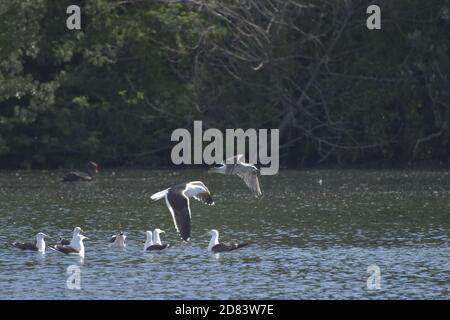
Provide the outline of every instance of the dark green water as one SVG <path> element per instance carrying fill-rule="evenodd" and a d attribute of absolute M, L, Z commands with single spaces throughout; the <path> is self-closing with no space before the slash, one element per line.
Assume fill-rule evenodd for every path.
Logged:
<path fill-rule="evenodd" d="M 262 176 L 263 199 L 254 199 L 238 178 L 210 175 L 201 170 L 187 171 L 102 171 L 95 183 L 64 184 L 59 182 L 60 172 L 1 172 L 0 178 L 0 299 L 246 299 L 390 299 L 449 299 L 450 250 L 448 245 L 450 226 L 450 173 L 443 171 L 363 171 L 353 170 L 281 171 L 278 176 Z M 189 180 L 201 180 L 209 187 L 217 206 L 210 207 L 191 200 L 193 222 L 192 239 L 189 244 L 180 243 L 164 201 L 152 202 L 149 195 L 166 187 Z M 6 243 L 16 240 L 33 240 L 36 233 L 41 231 L 53 236 L 60 234 L 70 238 L 74 226 L 80 226 L 91 239 L 85 242 L 86 259 L 49 251 L 44 255 L 18 251 Z M 238 239 L 251 245 L 238 251 L 217 257 L 205 251 L 210 238 L 202 235 L 212 228 L 217 228 L 223 241 Z M 157 227 L 165 230 L 162 240 L 173 247 L 156 254 L 143 254 L 143 232 Z M 108 247 L 108 238 L 120 229 L 128 234 L 126 249 L 122 251 Z M 377 265 L 381 272 L 381 289 L 367 289 L 367 267 Z M 66 283 L 69 276 L 67 269 L 72 264 L 81 269 L 81 290 L 68 289 Z"/>

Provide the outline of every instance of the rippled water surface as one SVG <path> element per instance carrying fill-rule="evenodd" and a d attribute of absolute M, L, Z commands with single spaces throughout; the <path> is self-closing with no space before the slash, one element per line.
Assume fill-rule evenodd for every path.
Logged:
<path fill-rule="evenodd" d="M 263 199 L 254 199 L 238 178 L 210 175 L 201 170 L 185 171 L 102 171 L 95 183 L 59 183 L 60 172 L 0 172 L 0 299 L 319 299 L 343 298 L 358 299 L 449 299 L 450 250 L 448 243 L 450 227 L 450 173 L 443 171 L 400 171 L 346 170 L 282 171 L 278 176 L 262 176 Z M 213 208 L 191 200 L 193 226 L 191 243 L 180 243 L 164 201 L 152 202 L 149 195 L 168 186 L 190 180 L 203 180 L 209 187 L 217 204 Z M 41 231 L 53 236 L 61 235 L 70 238 L 74 226 L 80 226 L 91 239 L 85 242 L 86 259 L 49 251 L 44 255 L 20 251 L 7 244 L 15 240 L 33 240 L 36 233 Z M 217 228 L 223 241 L 236 239 L 251 245 L 235 252 L 213 256 L 206 251 L 209 239 L 205 234 L 211 228 Z M 144 231 L 157 227 L 167 231 L 161 238 L 173 246 L 161 253 L 143 254 Z M 126 250 L 119 250 L 108 247 L 108 238 L 120 229 L 128 234 Z M 72 265 L 79 266 L 81 273 L 81 290 L 67 289 L 69 274 L 67 268 Z M 372 264 L 380 268 L 380 289 L 368 289 L 368 268 Z"/>

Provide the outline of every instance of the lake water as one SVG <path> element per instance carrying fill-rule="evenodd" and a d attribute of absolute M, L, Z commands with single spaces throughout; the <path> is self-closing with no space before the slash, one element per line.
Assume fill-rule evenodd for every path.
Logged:
<path fill-rule="evenodd" d="M 276 176 L 262 176 L 261 181 L 264 197 L 256 200 L 238 178 L 207 174 L 204 170 L 154 171 L 101 171 L 95 183 L 59 183 L 60 172 L 0 172 L 0 299 L 450 299 L 450 249 L 448 244 L 450 227 L 450 173 L 445 171 L 345 170 L 282 171 Z M 186 245 L 180 241 L 164 201 L 152 202 L 150 195 L 166 187 L 189 180 L 202 180 L 212 191 L 216 206 L 209 207 L 192 199 L 192 241 Z M 70 239 L 74 226 L 80 226 L 91 240 L 85 241 L 86 255 L 84 259 L 51 251 L 44 255 L 20 251 L 7 244 L 15 240 L 33 241 L 36 233 L 42 231 L 52 236 L 63 235 Z M 215 256 L 206 251 L 210 236 L 203 235 L 212 228 L 218 229 L 223 241 L 236 239 L 251 245 L 236 251 Z M 156 253 L 143 253 L 144 231 L 157 228 L 165 230 L 161 240 L 172 245 L 169 249 Z M 108 247 L 109 237 L 120 229 L 127 233 L 127 249 L 121 250 Z M 68 266 L 78 266 L 81 273 L 81 290 L 67 288 Z M 377 276 L 368 272 L 368 267 L 374 265 L 380 269 L 380 289 L 368 288 L 367 278 Z"/>

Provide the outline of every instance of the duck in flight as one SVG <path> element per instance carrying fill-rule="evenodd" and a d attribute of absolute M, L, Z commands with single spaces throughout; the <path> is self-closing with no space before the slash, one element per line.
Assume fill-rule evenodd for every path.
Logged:
<path fill-rule="evenodd" d="M 52 249 L 56 251 L 63 252 L 61 253 L 67 254 L 80 255 L 78 256 L 84 257 L 85 251 L 83 240 L 90 239 L 81 234 L 79 234 L 75 237 L 74 241 L 72 241 L 70 245 L 56 245 L 53 247 L 49 247 Z"/>
<path fill-rule="evenodd" d="M 65 239 L 60 236 L 59 237 L 60 243 L 58 244 L 63 245 L 70 245 L 76 239 L 77 235 L 84 231 L 79 227 L 75 227 L 73 231 L 73 236 L 71 240 L 69 240 Z"/>
<path fill-rule="evenodd" d="M 160 233 L 164 233 L 165 232 L 159 229 L 155 229 L 152 237 L 152 232 L 150 231 L 146 231 L 146 240 L 144 246 L 144 251 L 159 251 L 169 247 L 171 245 L 167 244 L 162 245 L 159 235 Z"/>
<path fill-rule="evenodd" d="M 119 234 L 115 235 L 112 236 L 109 241 L 111 246 L 114 246 L 120 248 L 125 248 L 126 246 L 125 242 L 126 238 L 126 235 L 121 231 L 120 230 Z"/>
<path fill-rule="evenodd" d="M 62 179 L 63 182 L 68 182 L 87 181 L 92 181 L 95 179 L 96 175 L 98 172 L 98 165 L 94 162 L 90 161 L 87 165 L 87 172 L 82 172 L 76 171 L 67 173 Z"/>
<path fill-rule="evenodd" d="M 11 243 L 12 246 L 21 250 L 37 251 L 41 253 L 45 254 L 46 247 L 45 238 L 50 238 L 49 236 L 41 232 L 39 232 L 36 236 L 36 241 L 35 243 L 31 243 L 15 242 Z"/>
<path fill-rule="evenodd" d="M 219 232 L 215 229 L 213 229 L 207 233 L 212 236 L 208 246 L 208 251 L 210 251 L 216 253 L 232 251 L 243 247 L 248 245 L 244 243 L 238 243 L 234 242 L 228 243 L 220 243 L 218 240 L 219 236 Z"/>
<path fill-rule="evenodd" d="M 165 198 L 167 206 L 172 216 L 175 227 L 184 241 L 189 241 L 191 236 L 191 219 L 190 198 L 193 198 L 206 204 L 211 205 L 215 205 L 209 190 L 203 182 L 199 181 L 193 181 L 191 182 L 183 183 L 156 193 L 151 196 L 151 199 L 157 200 Z"/>
<path fill-rule="evenodd" d="M 247 163 L 243 162 L 244 158 L 245 157 L 241 154 L 238 155 L 227 159 L 226 158 L 225 163 L 221 163 L 219 167 L 213 167 L 208 170 L 209 173 L 218 173 L 228 175 L 235 175 L 241 178 L 249 189 L 257 196 L 261 196 L 262 194 L 258 177 L 258 169 L 254 165 Z"/>

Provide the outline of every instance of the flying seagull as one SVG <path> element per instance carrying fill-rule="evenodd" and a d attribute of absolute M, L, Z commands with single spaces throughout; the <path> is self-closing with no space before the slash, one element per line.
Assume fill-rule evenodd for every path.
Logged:
<path fill-rule="evenodd" d="M 248 245 L 244 243 L 239 244 L 234 242 L 232 243 L 219 243 L 218 238 L 219 238 L 219 234 L 217 230 L 213 229 L 207 233 L 212 236 L 208 246 L 208 251 L 214 252 L 215 253 L 232 251 L 243 247 Z"/>
<path fill-rule="evenodd" d="M 65 239 L 60 236 L 59 237 L 60 243 L 58 244 L 63 245 L 70 245 L 76 238 L 79 233 L 80 235 L 80 232 L 85 232 L 79 227 L 75 227 L 73 231 L 73 236 L 71 240 L 69 240 Z"/>
<path fill-rule="evenodd" d="M 125 242 L 126 238 L 126 236 L 122 231 L 118 233 L 120 234 L 114 235 L 112 236 L 109 241 L 111 246 L 114 246 L 120 248 L 125 248 L 126 246 Z"/>
<path fill-rule="evenodd" d="M 76 171 L 67 173 L 62 179 L 63 182 L 67 182 L 88 181 L 92 181 L 96 178 L 95 177 L 98 172 L 98 165 L 90 160 L 87 165 L 87 172 L 80 172 Z"/>
<path fill-rule="evenodd" d="M 193 181 L 191 182 L 183 183 L 156 193 L 151 196 L 151 199 L 156 200 L 165 198 L 167 206 L 172 216 L 176 230 L 180 233 L 181 237 L 184 241 L 189 241 L 191 234 L 191 215 L 190 202 L 189 198 L 193 198 L 206 204 L 210 205 L 214 205 L 214 202 L 208 189 L 202 181 Z"/>
<path fill-rule="evenodd" d="M 159 237 L 159 233 L 165 232 L 159 229 L 155 229 L 153 237 L 152 236 L 152 232 L 150 231 L 146 231 L 146 240 L 144 246 L 144 251 L 159 251 L 164 249 L 170 246 L 171 245 L 167 244 L 162 245 L 162 244 Z M 152 239 L 157 238 L 157 242 L 156 242 Z"/>
<path fill-rule="evenodd" d="M 11 243 L 11 245 L 19 249 L 23 250 L 38 251 L 41 253 L 45 253 L 46 245 L 44 238 L 50 238 L 49 236 L 41 232 L 39 232 L 36 236 L 36 243 L 32 243 L 15 242 Z"/>
<path fill-rule="evenodd" d="M 82 240 L 89 239 L 83 235 L 79 234 L 75 237 L 75 240 L 69 245 L 57 245 L 53 247 L 50 248 L 52 249 L 61 252 L 65 254 L 71 254 L 78 255 L 82 257 L 84 257 L 85 250 L 84 245 Z"/>
<path fill-rule="evenodd" d="M 262 194 L 259 182 L 258 175 L 258 169 L 254 165 L 247 163 L 243 162 L 244 158 L 243 154 L 239 154 L 239 155 L 226 159 L 225 163 L 221 163 L 219 167 L 213 167 L 209 169 L 208 173 L 218 173 L 228 175 L 236 175 L 242 179 L 250 190 L 257 196 L 261 196 Z"/>

